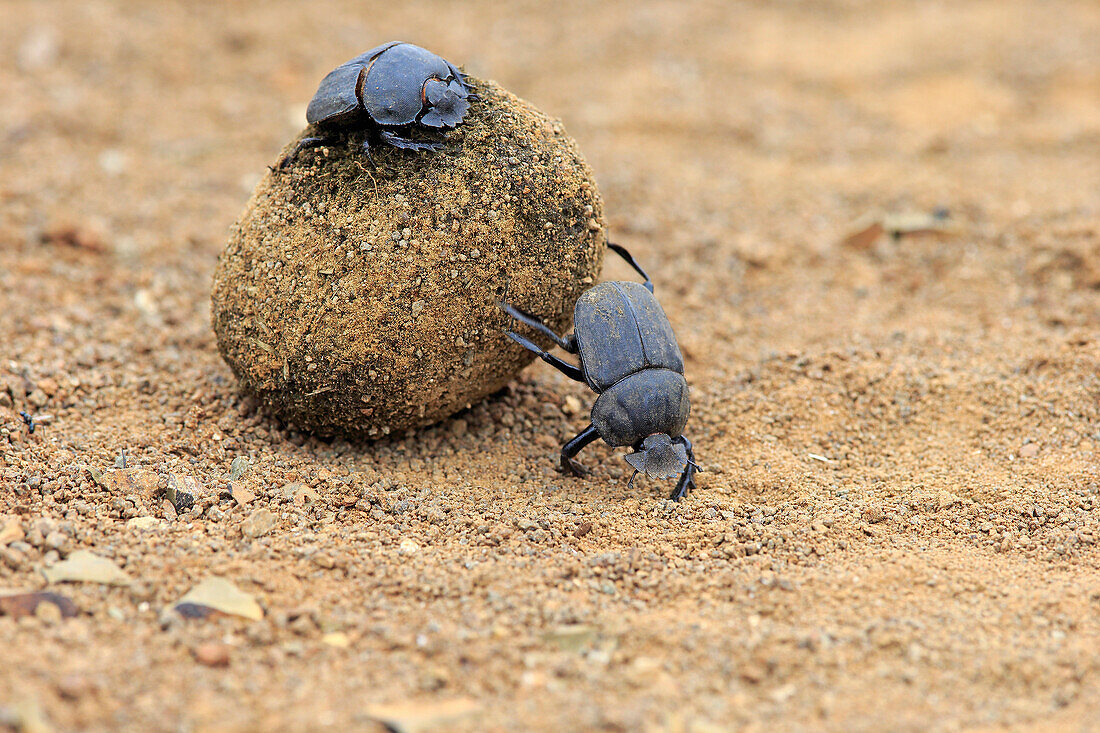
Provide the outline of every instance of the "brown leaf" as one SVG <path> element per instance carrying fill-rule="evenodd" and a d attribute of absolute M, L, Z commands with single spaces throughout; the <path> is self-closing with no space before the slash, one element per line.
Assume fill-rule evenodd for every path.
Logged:
<path fill-rule="evenodd" d="M 251 595 L 242 591 L 229 581 L 219 577 L 209 577 L 190 590 L 174 607 L 176 611 L 186 618 L 207 619 L 217 612 L 258 620 L 263 618 L 263 610 Z"/>
<path fill-rule="evenodd" d="M 842 246 L 860 251 L 870 249 L 886 231 L 878 220 L 871 223 L 846 236 L 841 242 Z"/>
<path fill-rule="evenodd" d="M 481 706 L 474 700 L 467 698 L 456 698 L 448 700 L 410 700 L 393 704 L 369 706 L 365 712 L 368 716 L 378 721 L 395 733 L 423 733 L 434 730 L 452 730 L 461 723 L 463 728 L 472 722 L 468 719 L 481 713 Z"/>
<path fill-rule="evenodd" d="M 86 550 L 79 550 L 70 554 L 68 558 L 52 566 L 43 568 L 42 572 L 49 583 L 66 582 L 90 582 L 108 585 L 129 585 L 133 580 L 112 561 Z"/>
<path fill-rule="evenodd" d="M 42 237 L 43 243 L 58 246 L 65 246 L 97 253 L 104 252 L 108 249 L 100 233 L 90 228 L 70 223 L 63 223 L 55 225 L 43 232 Z"/>
<path fill-rule="evenodd" d="M 246 506 L 252 502 L 256 497 L 255 493 L 244 487 L 238 482 L 234 481 L 229 483 L 229 492 L 231 497 L 241 506 Z"/>
<path fill-rule="evenodd" d="M 55 605 L 59 610 L 63 618 L 70 618 L 77 615 L 78 609 L 72 600 L 60 594 L 46 591 L 40 592 L 29 592 L 0 596 L 0 615 L 6 615 L 16 618 L 33 615 L 40 604 L 47 603 Z"/>

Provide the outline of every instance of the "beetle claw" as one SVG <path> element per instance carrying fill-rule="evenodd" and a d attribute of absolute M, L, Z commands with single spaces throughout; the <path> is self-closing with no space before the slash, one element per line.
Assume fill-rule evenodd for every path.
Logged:
<path fill-rule="evenodd" d="M 585 468 L 580 464 L 574 460 L 565 456 L 562 456 L 561 466 L 563 473 L 570 474 L 575 477 L 581 478 L 589 474 L 589 470 Z"/>
<path fill-rule="evenodd" d="M 315 137 L 305 137 L 299 140 L 293 149 L 279 163 L 276 167 L 269 167 L 273 172 L 277 171 L 283 171 L 295 161 L 302 150 L 323 145 L 329 140 L 324 137 L 317 136 Z"/>

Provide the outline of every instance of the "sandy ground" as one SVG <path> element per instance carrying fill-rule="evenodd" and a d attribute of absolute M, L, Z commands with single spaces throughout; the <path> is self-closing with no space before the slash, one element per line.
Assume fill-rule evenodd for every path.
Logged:
<path fill-rule="evenodd" d="M 28 730 L 370 730 L 379 714 L 416 731 L 415 710 L 435 729 L 767 730 L 1095 729 L 1100 711 L 1100 376 L 1100 7 L 1094 2 L 487 3 L 235 3 L 5 2 L 0 5 L 0 509 L 0 589 L 44 587 L 43 568 L 82 548 L 112 561 L 134 580 L 129 585 L 53 584 L 81 613 L 0 617 L 0 724 Z M 536 363 L 505 392 L 436 427 L 375 444 L 329 443 L 288 431 L 239 395 L 209 331 L 209 282 L 216 257 L 260 172 L 296 132 L 318 79 L 333 65 L 391 37 L 421 43 L 561 117 L 597 172 L 611 233 L 647 265 L 680 338 L 695 402 L 690 432 L 705 468 L 698 491 L 679 506 L 663 500 L 668 485 L 626 485 L 626 463 L 601 445 L 581 454 L 593 476 L 567 479 L 554 470 L 555 447 L 585 424 L 586 390 Z M 165 610 L 208 575 L 225 577 L 260 603 L 265 617 L 181 621 Z M 953 214 L 948 232 L 844 241 L 864 217 L 943 208 Z M 199 484 L 206 498 L 175 519 L 159 497 L 169 480 Z M 122 450 L 143 479 L 129 492 L 108 478 Z M 251 465 L 227 493 L 232 460 L 244 456 Z M 30 435 L 18 411 L 40 418 Z"/>

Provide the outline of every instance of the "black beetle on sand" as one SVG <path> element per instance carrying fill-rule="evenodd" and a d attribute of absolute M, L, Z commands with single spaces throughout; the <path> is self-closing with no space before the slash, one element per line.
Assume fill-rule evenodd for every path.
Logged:
<path fill-rule="evenodd" d="M 587 383 L 599 396 L 591 409 L 591 424 L 561 448 L 561 468 L 579 477 L 586 471 L 572 459 L 579 451 L 599 437 L 612 446 L 631 446 L 635 452 L 624 457 L 631 467 L 649 477 L 662 479 L 681 474 L 670 498 L 678 501 L 694 487 L 694 474 L 697 470 L 691 443 L 682 433 L 691 410 L 683 362 L 670 322 L 654 296 L 651 279 L 622 246 L 609 244 L 646 282 L 603 282 L 582 293 L 574 309 L 574 334 L 563 338 L 535 317 L 503 301 L 500 308 L 516 319 L 545 335 L 565 351 L 578 355 L 580 367 L 551 355 L 529 339 L 511 330 L 506 335 L 572 379 Z"/>
<path fill-rule="evenodd" d="M 368 130 L 368 137 L 361 145 L 369 158 L 372 132 L 384 143 L 397 148 L 415 150 L 438 150 L 444 143 L 437 141 L 416 141 L 398 133 L 418 128 L 440 129 L 454 127 L 461 122 L 469 108 L 469 100 L 476 99 L 460 70 L 441 57 L 413 44 L 392 41 L 377 47 L 339 66 L 324 77 L 307 108 L 307 122 L 324 131 L 359 128 Z M 323 144 L 327 137 L 304 137 L 278 167 L 286 168 L 302 149 Z"/>

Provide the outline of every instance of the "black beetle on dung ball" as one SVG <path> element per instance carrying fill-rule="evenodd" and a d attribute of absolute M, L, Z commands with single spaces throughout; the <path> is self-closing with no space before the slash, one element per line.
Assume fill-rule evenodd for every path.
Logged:
<path fill-rule="evenodd" d="M 514 331 L 505 331 L 509 337 L 572 379 L 584 382 L 599 395 L 591 410 L 591 425 L 561 447 L 561 468 L 579 477 L 586 471 L 573 460 L 579 451 L 599 437 L 613 447 L 630 446 L 635 451 L 624 458 L 630 466 L 648 477 L 664 479 L 681 474 L 669 498 L 678 501 L 694 487 L 694 475 L 697 470 L 691 442 L 682 434 L 691 410 L 682 357 L 669 320 L 653 294 L 652 280 L 621 245 L 607 244 L 646 280 L 644 284 L 633 282 L 604 282 L 582 293 L 574 309 L 574 334 L 563 338 L 533 316 L 506 302 L 499 304 L 511 316 L 543 334 L 567 352 L 577 354 L 581 365 L 575 366 L 541 349 L 538 345 Z"/>
<path fill-rule="evenodd" d="M 456 67 L 437 55 L 418 46 L 402 42 L 390 42 L 376 47 L 339 66 L 324 77 L 307 108 L 307 122 L 325 132 L 366 128 L 369 136 L 362 143 L 363 151 L 370 157 L 372 133 L 382 142 L 393 147 L 419 151 L 434 151 L 442 147 L 443 142 L 414 140 L 401 134 L 420 128 L 438 130 L 454 127 L 460 123 L 469 109 L 470 100 L 476 100 L 464 76 Z M 302 149 L 326 143 L 327 137 L 315 136 L 301 139 L 294 151 L 280 163 L 280 169 L 288 166 Z"/>

